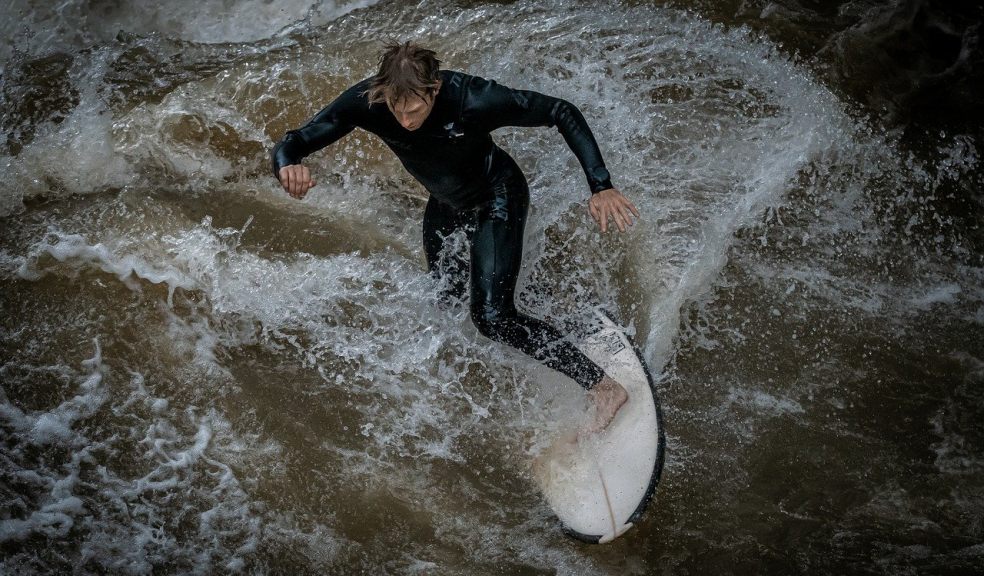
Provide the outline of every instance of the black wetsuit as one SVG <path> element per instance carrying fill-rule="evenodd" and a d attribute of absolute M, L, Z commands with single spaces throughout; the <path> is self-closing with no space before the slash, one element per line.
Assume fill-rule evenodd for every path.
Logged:
<path fill-rule="evenodd" d="M 513 346 L 591 389 L 605 373 L 549 324 L 519 313 L 514 304 L 514 292 L 522 257 L 522 241 L 529 200 L 527 181 L 513 159 L 494 143 L 489 132 L 504 126 L 556 126 L 582 165 L 592 193 L 613 187 L 594 137 L 579 110 L 569 102 L 531 91 L 513 90 L 486 79 L 457 72 L 440 71 L 442 83 L 430 114 L 416 131 L 405 130 L 385 104 L 368 104 L 369 78 L 348 89 L 300 129 L 289 131 L 273 151 L 273 170 L 276 177 L 281 167 L 300 163 L 304 157 L 342 138 L 357 126 L 378 136 L 392 149 L 408 170 L 431 194 L 424 214 L 424 246 L 431 273 L 448 274 L 463 291 L 466 267 L 450 259 L 442 267 L 440 253 L 444 239 L 459 229 L 467 231 L 471 244 L 471 316 L 479 332 L 490 338 Z"/>

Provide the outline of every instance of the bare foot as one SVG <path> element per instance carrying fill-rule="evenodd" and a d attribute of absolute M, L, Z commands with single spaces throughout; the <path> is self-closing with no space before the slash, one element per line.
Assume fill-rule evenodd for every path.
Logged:
<path fill-rule="evenodd" d="M 618 411 L 628 401 L 628 395 L 624 387 L 606 375 L 589 393 L 595 405 L 595 415 L 594 420 L 588 429 L 587 433 L 596 433 L 605 429 L 614 419 Z"/>

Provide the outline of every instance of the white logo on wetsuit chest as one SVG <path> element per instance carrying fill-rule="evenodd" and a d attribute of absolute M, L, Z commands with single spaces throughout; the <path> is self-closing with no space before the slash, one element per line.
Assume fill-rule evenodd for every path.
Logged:
<path fill-rule="evenodd" d="M 455 127 L 454 122 L 451 122 L 443 126 L 446 131 L 449 139 L 455 139 L 464 136 L 464 132 L 459 129 L 460 128 Z"/>

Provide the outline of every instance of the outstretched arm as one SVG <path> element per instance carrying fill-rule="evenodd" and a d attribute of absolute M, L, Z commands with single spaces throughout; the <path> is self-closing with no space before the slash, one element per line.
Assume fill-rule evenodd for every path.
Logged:
<path fill-rule="evenodd" d="M 299 129 L 288 131 L 283 138 L 274 148 L 272 154 L 272 162 L 273 172 L 287 193 L 296 198 L 302 198 L 316 183 L 311 177 L 309 169 L 301 164 L 304 157 L 333 143 L 353 130 L 355 126 L 354 118 L 357 102 L 358 92 L 352 87 L 318 113 L 304 126 Z"/>
<path fill-rule="evenodd" d="M 579 109 L 568 101 L 533 91 L 512 89 L 479 77 L 473 77 L 470 83 L 465 104 L 465 114 L 490 131 L 505 126 L 556 126 L 582 166 L 592 194 L 588 210 L 601 227 L 602 232 L 607 232 L 609 216 L 613 219 L 619 230 L 623 231 L 633 223 L 632 216 L 638 217 L 639 213 L 633 204 L 612 186 L 611 179 L 596 141 L 587 123 Z"/>

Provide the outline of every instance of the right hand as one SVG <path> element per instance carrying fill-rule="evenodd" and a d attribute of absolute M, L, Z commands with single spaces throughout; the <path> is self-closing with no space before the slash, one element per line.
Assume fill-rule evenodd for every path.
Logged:
<path fill-rule="evenodd" d="M 306 166 L 299 164 L 285 166 L 280 168 L 278 176 L 281 184 L 285 191 L 291 196 L 296 199 L 302 199 L 306 194 L 316 183 L 311 177 L 310 171 Z"/>
<path fill-rule="evenodd" d="M 639 211 L 627 198 L 614 188 L 611 188 L 592 194 L 588 204 L 590 213 L 600 226 L 602 233 L 607 233 L 609 217 L 614 221 L 619 231 L 624 233 L 627 229 L 633 225 L 633 215 L 638 219 L 640 215 Z"/>

